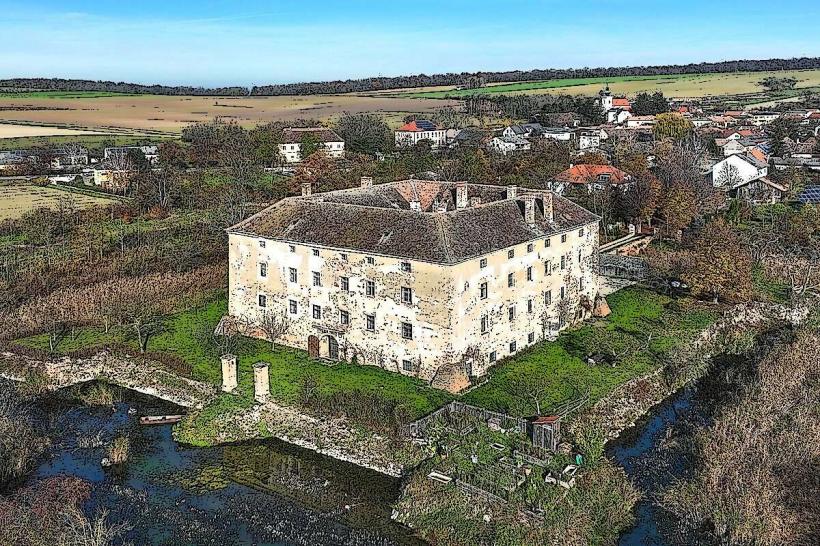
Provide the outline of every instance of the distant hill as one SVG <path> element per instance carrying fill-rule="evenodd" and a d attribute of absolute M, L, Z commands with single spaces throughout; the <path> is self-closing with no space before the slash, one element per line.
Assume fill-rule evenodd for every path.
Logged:
<path fill-rule="evenodd" d="M 19 78 L 0 80 L 0 92 L 29 91 L 92 91 L 168 95 L 227 96 L 265 96 L 331 94 L 357 92 L 364 92 L 428 86 L 466 85 L 477 80 L 487 83 L 496 83 L 576 78 L 592 78 L 626 76 L 654 76 L 670 74 L 717 73 L 815 69 L 820 68 L 820 57 L 803 57 L 788 59 L 742 60 L 692 64 L 596 68 L 515 70 L 502 72 L 454 73 L 427 75 L 423 74 L 393 77 L 379 77 L 343 80 L 255 86 L 251 88 L 239 87 L 210 88 L 179 86 L 147 85 L 121 82 L 39 78 Z"/>

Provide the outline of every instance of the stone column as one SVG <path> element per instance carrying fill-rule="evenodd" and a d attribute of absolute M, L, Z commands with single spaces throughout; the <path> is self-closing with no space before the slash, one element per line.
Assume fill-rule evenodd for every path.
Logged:
<path fill-rule="evenodd" d="M 231 354 L 226 354 L 221 356 L 222 380 L 222 392 L 232 393 L 237 386 L 238 370 L 238 361 L 236 356 Z"/>
<path fill-rule="evenodd" d="M 263 362 L 258 362 L 253 365 L 254 377 L 254 398 L 257 403 L 266 403 L 270 398 L 269 375 L 269 368 L 267 363 Z"/>

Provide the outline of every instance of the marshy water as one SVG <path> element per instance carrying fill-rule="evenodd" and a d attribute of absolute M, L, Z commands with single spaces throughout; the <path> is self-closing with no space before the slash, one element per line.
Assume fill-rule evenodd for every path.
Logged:
<path fill-rule="evenodd" d="M 619 546 L 678 546 L 710 543 L 709 537 L 682 528 L 677 517 L 663 508 L 658 501 L 662 492 L 677 480 L 689 478 L 696 468 L 691 449 L 692 441 L 699 430 L 710 424 L 712 416 L 728 401 L 738 385 L 738 378 L 749 372 L 748 363 L 738 357 L 723 357 L 715 360 L 709 373 L 700 380 L 684 388 L 652 410 L 649 414 L 607 447 L 607 455 L 625 470 L 627 474 L 643 495 L 635 510 L 636 524 L 620 536 Z"/>
<path fill-rule="evenodd" d="M 400 481 L 276 441 L 264 441 L 209 448 L 192 448 L 178 445 L 172 438 L 170 425 L 139 426 L 139 416 L 178 413 L 180 409 L 147 396 L 122 390 L 113 406 L 89 406 L 64 395 L 53 395 L 39 405 L 40 418 L 45 419 L 53 441 L 52 448 L 28 479 L 28 483 L 59 475 L 75 476 L 91 482 L 93 492 L 85 508 L 89 516 L 107 509 L 109 522 L 126 522 L 131 528 L 123 538 L 135 544 L 216 545 L 241 544 L 386 546 L 396 544 L 418 544 L 409 531 L 391 521 L 391 503 L 399 497 Z M 127 463 L 106 468 L 100 465 L 113 438 L 125 435 L 131 440 Z"/>

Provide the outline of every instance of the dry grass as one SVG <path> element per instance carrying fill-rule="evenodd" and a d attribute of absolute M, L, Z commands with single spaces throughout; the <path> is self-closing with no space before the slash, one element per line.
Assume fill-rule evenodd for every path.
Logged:
<path fill-rule="evenodd" d="M 718 415 L 713 426 L 701 433 L 697 440 L 698 469 L 693 480 L 676 485 L 665 497 L 664 504 L 692 526 L 710 528 L 720 543 L 730 545 L 755 544 L 763 546 L 816 544 L 820 533 L 820 483 L 818 479 L 820 452 L 820 382 L 817 365 L 820 360 L 820 332 L 807 328 L 790 343 L 779 346 L 759 362 L 757 373 L 729 408 Z"/>
<path fill-rule="evenodd" d="M 205 97 L 140 95 L 88 98 L 54 98 L 48 97 L 16 98 L 0 97 L 0 121 L 27 122 L 48 125 L 66 125 L 107 130 L 124 129 L 178 133 L 187 125 L 220 117 L 249 127 L 268 122 L 311 118 L 327 121 L 345 112 L 355 113 L 370 112 L 385 114 L 431 111 L 453 103 L 448 101 L 376 96 L 336 95 L 289 96 L 273 97 Z M 7 133 L 6 137 L 19 136 Z"/>
<path fill-rule="evenodd" d="M 107 204 L 112 202 L 112 200 L 100 197 L 71 192 L 57 188 L 28 185 L 0 185 L 0 221 L 7 219 L 16 219 L 21 217 L 26 213 L 41 207 L 57 210 L 62 202 L 65 207 L 71 207 L 75 209 L 84 209 L 94 206 Z"/>
<path fill-rule="evenodd" d="M 108 450 L 108 457 L 112 465 L 113 464 L 121 464 L 126 462 L 128 458 L 130 446 L 130 442 L 127 436 L 117 436 L 112 442 L 112 443 Z"/>

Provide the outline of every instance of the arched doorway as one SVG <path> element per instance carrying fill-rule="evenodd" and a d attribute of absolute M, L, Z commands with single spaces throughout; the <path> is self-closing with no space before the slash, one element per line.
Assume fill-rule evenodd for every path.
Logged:
<path fill-rule="evenodd" d="M 319 353 L 320 357 L 332 360 L 339 360 L 339 347 L 338 342 L 332 335 L 325 335 L 320 339 Z"/>

